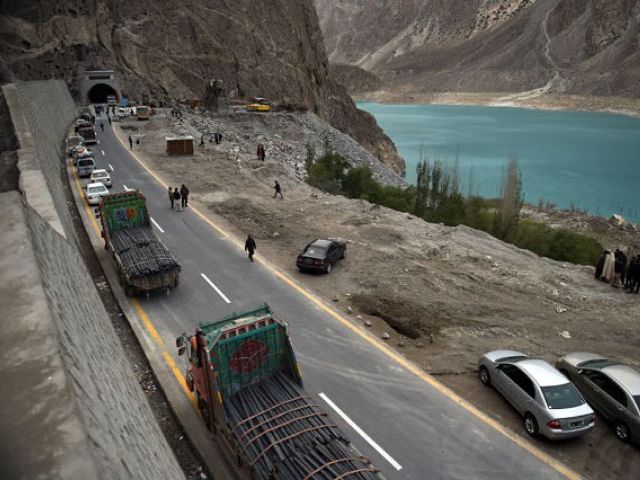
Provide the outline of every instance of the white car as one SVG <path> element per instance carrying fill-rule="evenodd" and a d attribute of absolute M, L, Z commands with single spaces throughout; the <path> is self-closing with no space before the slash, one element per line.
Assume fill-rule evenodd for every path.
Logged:
<path fill-rule="evenodd" d="M 90 183 L 101 183 L 108 188 L 112 187 L 112 181 L 110 175 L 106 169 L 96 169 L 91 173 L 90 178 Z"/>
<path fill-rule="evenodd" d="M 108 195 L 109 193 L 108 189 L 100 182 L 96 182 L 94 183 L 90 183 L 84 187 L 85 193 L 85 197 L 89 205 L 93 206 L 98 205 L 102 196 Z"/>

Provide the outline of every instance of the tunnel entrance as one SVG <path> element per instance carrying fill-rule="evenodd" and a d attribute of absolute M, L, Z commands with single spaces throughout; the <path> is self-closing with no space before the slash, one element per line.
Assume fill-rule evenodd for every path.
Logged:
<path fill-rule="evenodd" d="M 90 103 L 107 103 L 107 97 L 111 95 L 116 96 L 116 102 L 119 103 L 120 99 L 118 94 L 116 90 L 112 87 L 106 84 L 101 83 L 95 85 L 89 90 L 88 95 L 88 99 Z"/>

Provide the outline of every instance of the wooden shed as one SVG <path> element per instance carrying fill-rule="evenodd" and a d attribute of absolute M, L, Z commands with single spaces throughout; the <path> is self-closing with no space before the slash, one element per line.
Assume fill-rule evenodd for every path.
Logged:
<path fill-rule="evenodd" d="M 166 153 L 169 155 L 193 155 L 194 150 L 193 143 L 193 136 L 171 136 L 166 138 Z"/>

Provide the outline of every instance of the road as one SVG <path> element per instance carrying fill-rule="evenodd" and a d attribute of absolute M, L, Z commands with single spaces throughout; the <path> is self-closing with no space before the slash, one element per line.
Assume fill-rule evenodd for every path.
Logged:
<path fill-rule="evenodd" d="M 388 349 L 381 347 L 364 332 L 339 320 L 329 307 L 313 302 L 300 288 L 277 273 L 264 262 L 250 263 L 234 239 L 217 231 L 199 215 L 189 208 L 179 212 L 170 208 L 166 189 L 133 158 L 105 122 L 105 132 L 98 131 L 99 144 L 94 147 L 98 167 L 110 170 L 113 181 L 113 191 L 121 191 L 124 186 L 138 189 L 146 196 L 153 223 L 160 237 L 180 261 L 183 267 L 180 286 L 169 295 L 156 294 L 138 301 L 166 345 L 171 346 L 176 336 L 183 332 L 193 332 L 196 322 L 216 319 L 230 313 L 268 302 L 279 317 L 289 323 L 295 351 L 301 366 L 306 389 L 334 418 L 352 440 L 357 449 L 372 460 L 388 480 L 405 479 L 555 479 L 580 477 L 513 434 L 504 433 L 492 426 L 490 420 L 467 406 L 459 399 Z"/>

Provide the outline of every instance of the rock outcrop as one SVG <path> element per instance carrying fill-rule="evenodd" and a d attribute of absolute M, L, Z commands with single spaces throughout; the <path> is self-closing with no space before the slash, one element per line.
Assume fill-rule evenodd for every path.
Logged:
<path fill-rule="evenodd" d="M 541 89 L 549 93 L 638 97 L 640 93 L 640 0 L 634 0 L 462 0 L 394 0 L 382 2 L 367 2 L 360 0 L 315 0 L 331 63 L 346 63 L 363 68 L 382 78 L 386 89 L 411 93 L 440 92 L 516 92 Z"/>
<path fill-rule="evenodd" d="M 0 77 L 24 80 L 64 78 L 73 88 L 83 68 L 115 69 L 118 74 L 125 93 L 134 98 L 146 97 L 160 101 L 200 98 L 209 79 L 222 79 L 232 97 L 263 96 L 312 111 L 354 138 L 383 161 L 401 172 L 405 168 L 391 141 L 368 115 L 359 111 L 344 89 L 330 78 L 323 39 L 312 0 L 267 0 L 260 2 L 249 0 L 206 0 L 186 3 L 173 0 L 150 2 L 44 0 L 37 2 L 8 1 L 2 3 L 0 19 Z"/>

